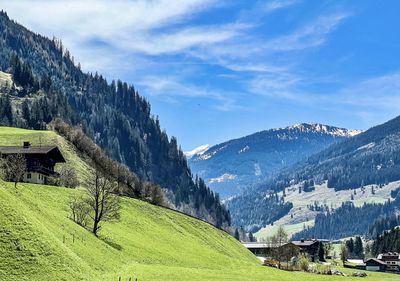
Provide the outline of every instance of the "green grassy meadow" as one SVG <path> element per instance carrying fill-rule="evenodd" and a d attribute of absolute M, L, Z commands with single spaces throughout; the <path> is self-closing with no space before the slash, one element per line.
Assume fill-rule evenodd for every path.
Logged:
<path fill-rule="evenodd" d="M 299 272 L 287 272 L 261 266 L 259 261 L 237 241 L 226 233 L 215 228 L 208 224 L 176 212 L 133 199 L 123 197 L 121 221 L 112 223 L 105 223 L 98 238 L 68 219 L 67 201 L 71 196 L 83 190 L 31 184 L 18 184 L 17 190 L 11 183 L 0 182 L 0 281 L 10 281 L 83 280 L 98 281 L 127 280 L 152 281 L 202 281 L 206 280 L 225 281 L 263 280 L 268 281 L 281 281 L 360 280 L 360 278 L 325 276 Z M 18 144 L 24 140 L 35 140 L 42 133 L 42 142 L 53 142 L 59 144 L 66 158 L 82 169 L 87 168 L 87 164 L 79 158 L 70 144 L 52 132 L 39 132 L 6 128 L 0 128 L 0 145 Z M 368 277 L 361 280 L 399 280 L 398 276 L 390 274 L 368 273 Z M 15 144 L 11 135 L 15 134 Z"/>

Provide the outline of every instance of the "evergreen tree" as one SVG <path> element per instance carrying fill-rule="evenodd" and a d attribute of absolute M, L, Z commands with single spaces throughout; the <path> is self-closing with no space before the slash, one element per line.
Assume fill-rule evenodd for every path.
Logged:
<path fill-rule="evenodd" d="M 363 244 L 360 236 L 356 236 L 354 244 L 354 255 L 359 258 L 363 258 L 364 254 Z"/>
<path fill-rule="evenodd" d="M 236 240 L 240 241 L 240 236 L 238 228 L 236 228 L 235 231 L 234 235 L 235 239 L 238 239 Z"/>
<path fill-rule="evenodd" d="M 322 242 L 319 243 L 318 253 L 319 261 L 324 262 L 325 260 L 325 250 L 324 246 Z"/>
<path fill-rule="evenodd" d="M 352 256 L 354 253 L 354 242 L 353 238 L 348 239 L 350 240 L 346 240 L 346 246 L 348 250 L 349 255 Z"/>

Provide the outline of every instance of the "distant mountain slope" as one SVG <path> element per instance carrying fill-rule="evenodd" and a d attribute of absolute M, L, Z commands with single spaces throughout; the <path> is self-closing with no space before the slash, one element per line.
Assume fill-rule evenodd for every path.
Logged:
<path fill-rule="evenodd" d="M 258 202 L 273 193 L 287 203 L 293 203 L 293 208 L 285 217 L 286 223 L 293 223 L 302 224 L 314 219 L 316 215 L 323 213 L 328 209 L 339 207 L 334 205 L 353 200 L 361 204 L 376 201 L 381 203 L 390 198 L 391 191 L 397 189 L 400 178 L 400 116 L 381 125 L 375 127 L 342 142 L 335 144 L 303 161 L 297 163 L 260 184 L 245 195 L 234 198 L 228 202 L 234 224 L 240 224 L 248 221 L 248 228 L 252 228 L 256 225 L 262 228 L 273 221 L 261 220 L 262 214 L 258 213 L 259 207 L 252 202 Z M 272 204 L 269 208 L 276 208 Z M 343 224 L 349 223 L 343 220 Z"/>
<path fill-rule="evenodd" d="M 328 148 L 289 168 L 258 187 L 259 191 L 272 189 L 276 190 L 280 190 L 284 187 L 294 184 L 306 181 L 316 183 L 327 181 L 328 187 L 336 190 L 357 188 L 364 185 L 375 184 L 383 184 L 395 181 L 400 180 L 400 116 L 380 125 L 372 128 L 354 137 L 340 143 L 332 145 Z"/>
<path fill-rule="evenodd" d="M 283 168 L 324 149 L 333 143 L 341 141 L 359 133 L 361 131 L 350 130 L 319 124 L 299 124 L 289 127 L 269 130 L 260 132 L 237 139 L 232 140 L 210 147 L 202 147 L 195 151 L 188 153 L 188 161 L 193 173 L 198 175 L 206 180 L 207 184 L 220 194 L 224 198 L 237 194 L 251 186 L 259 183 L 267 177 Z"/>
<path fill-rule="evenodd" d="M 0 11 L 0 72 L 0 110 L 0 125 L 39 129 L 45 129 L 47 124 L 57 117 L 73 125 L 81 126 L 85 133 L 117 161 L 125 164 L 143 180 L 153 182 L 168 190 L 167 195 L 177 209 L 206 220 L 218 226 L 225 226 L 229 224 L 229 214 L 219 200 L 218 196 L 204 185 L 198 187 L 194 182 L 185 158 L 174 137 L 170 138 L 160 127 L 159 119 L 152 115 L 150 103 L 132 86 L 119 80 L 108 82 L 101 74 L 86 74 L 82 72 L 79 64 L 75 63 L 72 54 L 56 39 L 50 39 L 32 32 L 8 18 L 7 13 Z"/>

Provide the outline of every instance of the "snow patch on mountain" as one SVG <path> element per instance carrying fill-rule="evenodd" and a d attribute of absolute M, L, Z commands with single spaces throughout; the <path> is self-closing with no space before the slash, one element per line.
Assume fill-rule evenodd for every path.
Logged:
<path fill-rule="evenodd" d="M 219 152 L 227 147 L 227 145 L 223 146 L 209 153 L 205 153 L 210 149 L 208 149 L 200 155 L 198 155 L 200 160 L 206 160 L 210 158 Z"/>
<path fill-rule="evenodd" d="M 359 134 L 363 132 L 362 130 L 357 130 L 341 128 L 326 125 L 318 123 L 300 123 L 284 128 L 274 129 L 276 130 L 280 130 L 284 129 L 291 130 L 299 130 L 302 132 L 317 132 L 334 136 L 347 137 L 351 137 Z"/>
<path fill-rule="evenodd" d="M 259 163 L 255 163 L 254 165 L 255 171 L 255 176 L 259 177 L 260 175 L 261 177 L 262 173 L 261 168 Z"/>
<path fill-rule="evenodd" d="M 223 182 L 235 180 L 237 177 L 237 176 L 232 174 L 226 173 L 224 174 L 219 177 L 210 179 L 208 182 L 209 184 L 214 183 L 221 183 Z"/>
<path fill-rule="evenodd" d="M 370 149 L 374 147 L 376 145 L 374 144 L 376 143 L 372 142 L 370 143 L 369 143 L 365 145 L 358 147 L 357 150 L 368 149 Z"/>
<path fill-rule="evenodd" d="M 208 144 L 204 144 L 206 145 L 202 145 L 190 151 L 184 152 L 185 155 L 187 159 L 189 159 L 193 157 L 195 155 L 203 155 L 211 146 Z"/>
<path fill-rule="evenodd" d="M 240 153 L 238 154 L 245 152 L 250 149 L 250 147 L 246 145 L 244 148 L 237 152 Z"/>

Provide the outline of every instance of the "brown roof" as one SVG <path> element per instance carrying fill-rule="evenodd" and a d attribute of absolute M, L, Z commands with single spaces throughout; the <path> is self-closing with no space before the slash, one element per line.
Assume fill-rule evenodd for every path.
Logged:
<path fill-rule="evenodd" d="M 46 155 L 51 153 L 53 159 L 59 162 L 65 162 L 65 160 L 63 156 L 57 146 L 31 146 L 27 147 L 19 146 L 0 146 L 0 154 L 6 154 L 4 155 L 15 154 L 42 154 Z"/>
<path fill-rule="evenodd" d="M 314 245 L 312 244 L 319 242 L 316 240 L 305 240 L 303 241 L 292 241 L 291 243 L 297 246 L 309 246 Z"/>
<path fill-rule="evenodd" d="M 365 263 L 370 262 L 368 261 L 373 261 L 382 265 L 388 265 L 386 263 L 378 259 L 374 258 L 372 258 L 368 259 Z"/>
<path fill-rule="evenodd" d="M 280 245 L 276 244 L 261 242 L 242 242 L 242 245 L 247 248 L 250 249 L 258 249 L 271 248 L 275 248 L 280 247 L 278 246 Z"/>

